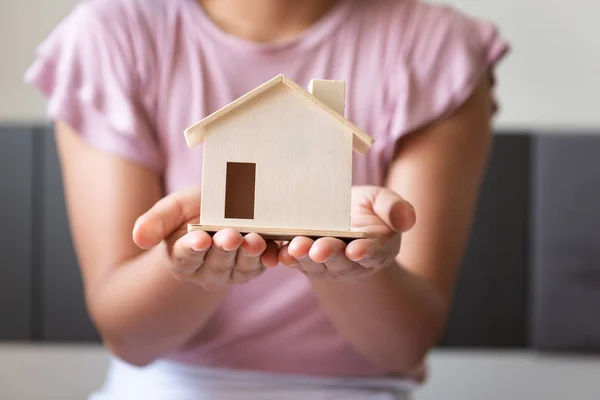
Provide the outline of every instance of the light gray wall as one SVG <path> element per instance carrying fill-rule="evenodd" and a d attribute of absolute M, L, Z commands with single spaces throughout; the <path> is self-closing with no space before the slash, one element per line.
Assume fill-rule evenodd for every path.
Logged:
<path fill-rule="evenodd" d="M 600 2 L 584 0 L 478 0 L 430 0 L 437 3 L 450 3 L 469 13 L 495 22 L 513 45 L 513 52 L 499 69 L 499 95 L 503 107 L 497 123 L 502 128 L 534 127 L 547 129 L 600 127 L 600 46 L 597 41 L 600 36 L 600 26 L 597 22 L 597 17 L 600 13 Z M 42 97 L 22 83 L 21 75 L 31 60 L 35 47 L 61 18 L 76 4 L 78 0 L 2 0 L 0 7 L 0 46 L 2 58 L 0 65 L 0 120 L 42 119 L 44 115 L 44 103 Z M 31 8 L 35 13 L 26 11 Z"/>
<path fill-rule="evenodd" d="M 42 119 L 45 113 L 44 100 L 37 92 L 23 83 L 23 74 L 33 58 L 35 48 L 51 30 L 69 11 L 78 1 L 74 0 L 0 0 L 0 121 L 18 121 L 23 120 Z"/>
<path fill-rule="evenodd" d="M 600 2 L 584 0 L 430 0 L 436 3 L 450 3 L 469 13 L 494 22 L 512 45 L 512 52 L 499 69 L 499 94 L 503 110 L 497 122 L 504 128 L 534 127 L 551 133 L 562 128 L 573 131 L 600 127 L 600 43 L 600 25 L 597 20 L 600 13 Z"/>

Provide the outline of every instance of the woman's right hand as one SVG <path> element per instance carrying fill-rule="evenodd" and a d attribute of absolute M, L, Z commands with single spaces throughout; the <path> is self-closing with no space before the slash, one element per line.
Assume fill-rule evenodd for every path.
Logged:
<path fill-rule="evenodd" d="M 133 231 L 133 239 L 140 248 L 147 249 L 160 245 L 165 245 L 171 261 L 171 273 L 179 280 L 194 282 L 209 291 L 217 291 L 233 284 L 242 284 L 262 274 L 267 267 L 275 267 L 278 263 L 278 245 L 272 241 L 266 241 L 256 233 L 250 233 L 244 236 L 229 228 L 217 232 L 212 236 L 203 231 L 193 231 L 188 233 L 187 228 L 188 223 L 197 223 L 200 211 L 200 187 L 192 187 L 168 195 L 160 200 L 149 210 L 137 219 Z"/>

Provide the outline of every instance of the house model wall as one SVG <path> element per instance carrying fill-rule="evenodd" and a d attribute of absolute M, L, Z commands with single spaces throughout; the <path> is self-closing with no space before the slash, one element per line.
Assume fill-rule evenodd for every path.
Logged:
<path fill-rule="evenodd" d="M 203 168 L 200 226 L 212 228 L 232 227 L 249 231 L 273 230 L 294 231 L 351 232 L 350 209 L 352 178 L 352 159 L 354 151 L 365 152 L 371 145 L 373 140 L 344 118 L 345 86 L 344 81 L 313 81 L 310 86 L 311 94 L 286 78 L 280 75 L 185 131 L 189 147 L 203 142 Z"/>

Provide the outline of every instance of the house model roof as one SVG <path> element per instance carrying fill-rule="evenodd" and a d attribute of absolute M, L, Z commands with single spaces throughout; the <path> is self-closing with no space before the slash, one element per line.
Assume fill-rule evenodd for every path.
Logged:
<path fill-rule="evenodd" d="M 374 143 L 374 139 L 370 136 L 362 131 L 354 124 L 342 115 L 335 111 L 317 97 L 307 91 L 295 82 L 282 74 L 280 74 L 218 110 L 209 115 L 197 123 L 187 128 L 184 132 L 186 142 L 189 148 L 194 147 L 199 144 L 204 140 L 205 128 L 214 121 L 230 113 L 243 104 L 247 103 L 257 96 L 279 85 L 284 85 L 293 90 L 307 101 L 317 106 L 328 113 L 330 117 L 342 125 L 348 132 L 353 134 L 353 148 L 357 153 L 362 154 L 366 153 Z"/>

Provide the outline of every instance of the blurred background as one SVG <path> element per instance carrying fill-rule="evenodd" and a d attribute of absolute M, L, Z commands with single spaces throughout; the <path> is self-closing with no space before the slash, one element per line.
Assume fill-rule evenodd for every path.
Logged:
<path fill-rule="evenodd" d="M 592 400 L 600 398 L 600 33 L 600 2 L 585 0 L 457 0 L 444 2 L 496 23 L 514 49 L 498 70 L 500 112 L 497 121 L 493 156 L 481 196 L 472 239 L 460 278 L 452 316 L 445 336 L 430 358 L 431 380 L 415 395 L 417 400 L 433 399 Z M 22 75 L 31 61 L 35 47 L 72 8 L 77 0 L 0 0 L 0 360 L 0 399 L 82 399 L 102 382 L 108 357 L 86 315 L 82 297 L 80 276 L 69 236 L 60 176 L 50 125 L 44 118 L 45 100 L 22 81 Z"/>

